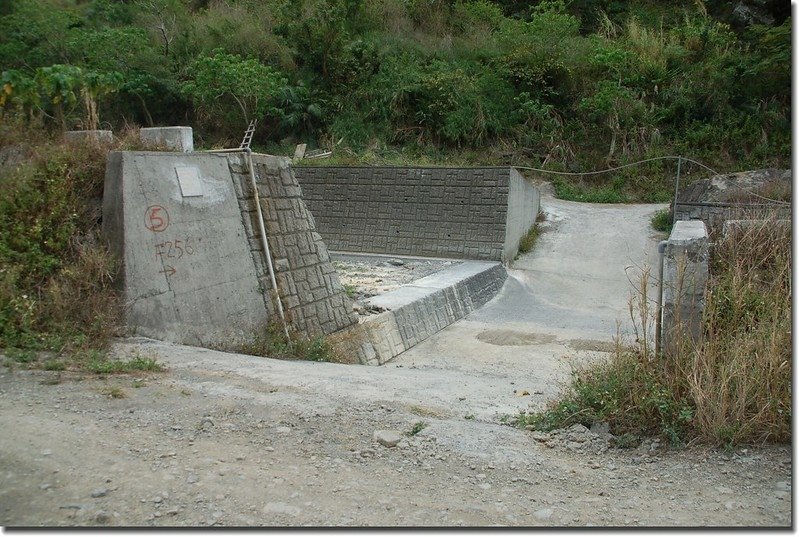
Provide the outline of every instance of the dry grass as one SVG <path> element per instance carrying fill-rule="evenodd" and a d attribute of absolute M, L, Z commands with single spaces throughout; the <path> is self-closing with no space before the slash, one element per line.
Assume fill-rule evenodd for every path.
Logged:
<path fill-rule="evenodd" d="M 791 224 L 780 224 L 776 216 L 737 229 L 717 239 L 711 258 L 711 274 L 706 294 L 701 341 L 695 342 L 686 337 L 667 353 L 656 354 L 650 345 L 654 309 L 648 296 L 648 272 L 644 271 L 638 292 L 631 302 L 630 312 L 637 327 L 635 344 L 631 346 L 618 345 L 610 359 L 581 364 L 573 370 L 573 380 L 564 393 L 543 412 L 521 415 L 516 422 L 542 429 L 560 428 L 575 423 L 608 422 L 614 434 L 661 435 L 676 443 L 699 441 L 719 445 L 790 441 L 792 357 L 791 340 Z"/>
<path fill-rule="evenodd" d="M 696 427 L 707 440 L 736 442 L 745 441 L 788 441 L 791 431 L 792 326 L 791 321 L 791 225 L 781 225 L 772 217 L 735 230 L 717 242 L 713 255 L 710 282 L 704 321 L 704 340 L 692 351 L 688 380 L 691 395 L 696 408 Z"/>

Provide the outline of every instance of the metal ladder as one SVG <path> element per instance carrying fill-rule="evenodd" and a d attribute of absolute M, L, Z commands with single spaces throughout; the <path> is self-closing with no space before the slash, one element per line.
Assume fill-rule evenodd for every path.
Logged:
<path fill-rule="evenodd" d="M 242 141 L 238 149 L 249 149 L 256 127 L 257 123 L 257 119 L 251 120 L 247 129 L 245 133 Z"/>

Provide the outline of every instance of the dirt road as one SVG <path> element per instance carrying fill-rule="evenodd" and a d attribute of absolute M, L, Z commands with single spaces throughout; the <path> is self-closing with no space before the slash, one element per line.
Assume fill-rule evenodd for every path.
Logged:
<path fill-rule="evenodd" d="M 591 222 L 618 227 L 619 218 L 576 203 L 544 201 L 559 219 L 530 256 L 518 260 L 502 293 L 485 307 L 381 367 L 270 360 L 142 340 L 121 341 L 116 347 L 117 354 L 152 356 L 168 367 L 167 372 L 100 378 L 2 368 L 0 374 L 0 523 L 6 526 L 124 525 L 129 526 L 438 526 L 728 526 L 783 527 L 791 525 L 791 451 L 788 445 L 725 451 L 696 448 L 674 450 L 649 440 L 636 449 L 613 449 L 603 431 L 569 430 L 548 436 L 504 426 L 505 417 L 544 404 L 568 376 L 569 362 L 602 352 L 610 339 L 607 324 L 624 314 L 626 296 L 620 296 L 619 270 L 641 253 L 632 246 L 602 247 L 588 234 L 573 255 L 556 249 Z M 656 208 L 629 205 L 621 217 L 633 240 L 645 245 L 658 240 L 640 225 Z M 553 281 L 566 273 L 552 264 L 560 256 L 571 269 L 572 292 Z"/>

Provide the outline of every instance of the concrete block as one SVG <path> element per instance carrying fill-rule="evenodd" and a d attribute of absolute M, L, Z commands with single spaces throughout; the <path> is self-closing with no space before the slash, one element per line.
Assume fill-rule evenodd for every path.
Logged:
<path fill-rule="evenodd" d="M 140 128 L 140 137 L 143 142 L 165 146 L 173 151 L 182 152 L 194 152 L 193 137 L 193 131 L 191 127 L 179 126 L 172 126 L 168 127 Z"/>
<path fill-rule="evenodd" d="M 704 296 L 708 275 L 709 249 L 709 238 L 705 224 L 701 221 L 679 221 L 675 223 L 666 245 L 664 255 L 663 291 L 662 302 L 662 338 L 663 348 L 666 353 L 674 352 L 686 338 L 697 343 L 701 335 L 702 327 L 701 323 L 704 306 Z"/>
<path fill-rule="evenodd" d="M 167 341 L 191 345 L 224 346 L 250 341 L 269 319 L 264 300 L 258 289 L 257 275 L 225 156 L 216 155 L 139 152 L 113 152 L 108 156 L 103 211 L 103 235 L 122 262 L 122 292 L 128 306 L 126 310 L 127 323 L 134 333 Z M 176 169 L 191 168 L 196 170 L 203 195 L 185 196 L 179 183 Z"/>

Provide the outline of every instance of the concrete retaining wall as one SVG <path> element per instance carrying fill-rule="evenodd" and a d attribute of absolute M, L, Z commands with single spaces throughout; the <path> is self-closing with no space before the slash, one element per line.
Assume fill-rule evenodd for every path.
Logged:
<path fill-rule="evenodd" d="M 511 168 L 412 168 L 390 167 L 298 167 L 295 171 L 306 201 L 329 248 L 333 250 L 440 257 L 510 261 L 515 257 L 519 239 L 529 228 L 538 213 L 538 190 Z"/>
<path fill-rule="evenodd" d="M 273 292 L 265 275 L 265 258 L 253 226 L 254 207 L 248 176 L 242 174 L 242 156 L 197 153 L 115 152 L 109 155 L 106 173 L 102 232 L 121 262 L 121 285 L 126 304 L 127 324 L 133 333 L 182 344 L 228 348 L 252 342 L 271 320 L 278 320 Z M 268 234 L 274 245 L 279 289 L 294 327 L 310 335 L 334 331 L 356 321 L 343 292 L 309 214 L 299 196 L 299 188 L 287 164 L 279 159 L 255 156 L 257 172 L 264 196 L 262 200 Z"/>
<path fill-rule="evenodd" d="M 485 304 L 499 292 L 507 276 L 504 266 L 498 262 L 472 261 L 457 265 L 416 281 L 388 293 L 371 298 L 367 303 L 389 310 L 375 316 L 367 318 L 363 323 L 333 335 L 333 341 L 340 353 L 362 364 L 371 365 L 381 365 L 470 313 Z"/>
<path fill-rule="evenodd" d="M 506 230 L 503 251 L 503 261 L 513 260 L 518 252 L 520 240 L 535 223 L 540 207 L 540 191 L 524 179 L 516 169 L 510 167 L 508 207 L 506 219 Z"/>
<path fill-rule="evenodd" d="M 321 236 L 316 230 L 313 218 L 301 197 L 301 191 L 292 171 L 290 159 L 264 155 L 252 155 L 267 236 L 276 272 L 276 279 L 284 307 L 294 327 L 309 336 L 329 334 L 358 322 L 358 315 L 352 311 L 352 302 L 345 294 Z M 271 289 L 271 283 L 265 263 L 253 195 L 245 158 L 234 153 L 230 157 L 230 167 L 242 212 L 248 245 L 255 261 L 257 278 L 261 287 L 267 290 Z"/>

